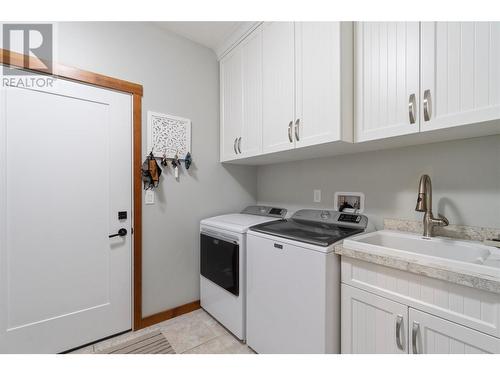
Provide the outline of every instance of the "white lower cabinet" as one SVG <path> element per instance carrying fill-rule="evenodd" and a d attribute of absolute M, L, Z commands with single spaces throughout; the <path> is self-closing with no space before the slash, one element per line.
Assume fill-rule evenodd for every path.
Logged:
<path fill-rule="evenodd" d="M 500 353 L 500 339 L 485 334 L 424 312 L 409 308 L 409 314 L 410 328 L 409 326 L 410 340 L 409 345 L 410 349 L 410 353 L 417 354 L 475 354 Z"/>
<path fill-rule="evenodd" d="M 413 354 L 470 354 L 491 353 L 500 354 L 500 295 L 399 270 L 363 261 L 343 257 L 341 263 L 341 353 L 386 354 L 406 353 Z"/>
<path fill-rule="evenodd" d="M 408 350 L 407 328 L 408 324 L 408 306 L 392 301 L 347 285 L 342 284 L 341 292 L 342 296 L 341 309 L 341 350 L 343 354 L 366 354 L 370 353 L 385 354 L 406 354 Z"/>

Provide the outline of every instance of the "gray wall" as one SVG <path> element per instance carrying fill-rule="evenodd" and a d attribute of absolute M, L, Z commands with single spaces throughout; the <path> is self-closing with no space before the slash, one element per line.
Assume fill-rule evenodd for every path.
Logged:
<path fill-rule="evenodd" d="M 475 226 L 483 226 L 500 228 L 500 135 L 372 152 L 258 167 L 258 201 L 278 203 L 292 208 L 305 207 L 332 208 L 335 191 L 357 191 L 364 192 L 366 197 L 366 211 L 372 222 L 381 230 L 383 218 L 403 218 L 421 220 L 423 214 L 414 211 L 416 202 L 418 182 L 421 174 L 426 173 L 431 176 L 433 185 L 434 213 L 439 212 L 447 216 L 451 223 Z M 318 204 L 313 202 L 313 189 L 322 189 L 322 202 Z"/>
<path fill-rule="evenodd" d="M 58 33 L 58 61 L 64 64 L 139 83 L 144 86 L 143 109 L 143 150 L 146 151 L 146 115 L 149 110 L 186 117 L 192 119 L 192 151 L 194 164 L 189 175 L 181 174 L 180 181 L 176 182 L 171 174 L 162 175 L 161 187 L 156 195 L 156 204 L 143 206 L 143 315 L 148 315 L 199 299 L 198 230 L 200 219 L 217 214 L 232 211 L 239 211 L 244 205 L 256 203 L 256 172 L 254 168 L 235 166 L 222 166 L 219 162 L 219 122 L 218 118 L 219 98 L 218 64 L 214 53 L 209 49 L 163 30 L 150 23 L 60 23 Z"/>

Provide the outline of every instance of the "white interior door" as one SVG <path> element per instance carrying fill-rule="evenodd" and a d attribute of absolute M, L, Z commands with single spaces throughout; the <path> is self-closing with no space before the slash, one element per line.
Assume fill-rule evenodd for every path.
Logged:
<path fill-rule="evenodd" d="M 418 104 L 419 100 L 419 50 L 420 46 L 419 22 L 356 22 L 356 67 L 356 86 L 355 137 L 358 142 L 391 137 L 406 134 L 419 132 Z"/>
<path fill-rule="evenodd" d="M 132 184 L 131 163 L 131 96 L 124 94 L 59 79 L 50 87 L 33 89 L 23 88 L 0 88 L 0 95 L 0 230 L 0 353 L 54 353 L 67 350 L 131 328 L 131 188 Z M 121 228 L 128 230 L 128 236 L 109 238 Z M 118 220 L 118 211 L 127 211 L 127 220 Z"/>
<path fill-rule="evenodd" d="M 500 118 L 500 22 L 423 22 L 421 26 L 421 38 L 422 42 L 421 55 L 422 66 L 421 71 L 421 130 L 423 131 L 493 120 Z"/>
<path fill-rule="evenodd" d="M 292 132 L 295 119 L 295 99 L 294 26 L 294 22 L 264 22 L 263 27 L 263 141 L 263 153 L 269 153 L 294 148 L 295 144 Z"/>

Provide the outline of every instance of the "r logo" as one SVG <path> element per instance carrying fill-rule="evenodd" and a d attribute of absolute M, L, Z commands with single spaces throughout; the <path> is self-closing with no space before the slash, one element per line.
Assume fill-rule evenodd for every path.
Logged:
<path fill-rule="evenodd" d="M 30 57 L 36 59 L 36 68 L 38 72 L 52 74 L 53 52 L 53 28 L 52 24 L 3 24 L 3 48 L 10 51 L 20 53 L 24 55 L 24 68 L 34 68 L 33 64 L 30 65 Z M 5 65 L 3 70 L 5 75 L 18 75 L 22 74 L 26 75 L 33 74 L 26 70 L 21 70 L 14 72 Z"/>

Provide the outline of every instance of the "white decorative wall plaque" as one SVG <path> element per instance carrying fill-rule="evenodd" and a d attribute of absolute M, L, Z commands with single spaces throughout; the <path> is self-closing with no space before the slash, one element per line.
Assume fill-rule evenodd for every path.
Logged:
<path fill-rule="evenodd" d="M 148 112 L 147 154 L 152 151 L 154 156 L 159 158 L 165 156 L 172 159 L 177 153 L 179 158 L 182 159 L 186 156 L 187 152 L 191 152 L 191 120 L 185 118 L 149 111 Z"/>

